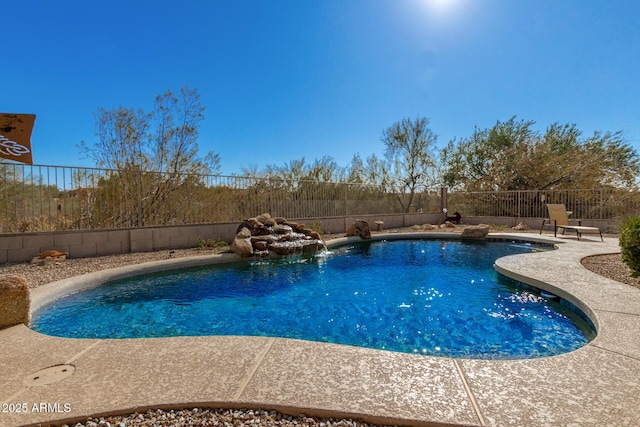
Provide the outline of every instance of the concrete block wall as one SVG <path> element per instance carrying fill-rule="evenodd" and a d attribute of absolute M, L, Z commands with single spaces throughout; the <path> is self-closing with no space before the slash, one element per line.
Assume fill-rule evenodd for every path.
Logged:
<path fill-rule="evenodd" d="M 211 240 L 218 239 L 231 242 L 237 229 L 238 223 L 218 223 L 220 224 L 173 226 L 110 230 L 78 230 L 53 232 L 20 233 L 0 235 L 0 264 L 7 263 L 27 262 L 40 253 L 47 250 L 56 250 L 69 253 L 69 258 L 78 258 L 137 252 L 153 251 L 166 249 L 187 248 L 197 247 L 198 239 Z"/>

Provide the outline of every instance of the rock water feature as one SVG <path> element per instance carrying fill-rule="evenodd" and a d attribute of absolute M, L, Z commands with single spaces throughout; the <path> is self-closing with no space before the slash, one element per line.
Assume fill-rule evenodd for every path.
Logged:
<path fill-rule="evenodd" d="M 243 256 L 265 256 L 270 255 L 310 254 L 326 249 L 325 244 L 318 233 L 301 224 L 289 221 L 281 217 L 272 218 L 268 212 L 255 217 L 244 220 L 237 229 L 237 233 L 231 246 L 231 251 Z"/>

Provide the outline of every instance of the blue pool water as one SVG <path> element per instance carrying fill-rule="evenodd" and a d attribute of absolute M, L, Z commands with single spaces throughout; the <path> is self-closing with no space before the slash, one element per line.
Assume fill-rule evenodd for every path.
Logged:
<path fill-rule="evenodd" d="M 574 350 L 588 343 L 595 335 L 594 329 L 569 303 L 541 296 L 540 291 L 499 275 L 493 268 L 494 261 L 501 256 L 537 251 L 539 247 L 521 243 L 429 240 L 402 240 L 397 241 L 359 243 L 334 249 L 328 254 L 313 257 L 254 261 L 179 270 L 119 280 L 57 300 L 35 313 L 32 328 L 46 334 L 67 337 L 102 338 L 159 337 L 191 335 L 251 335 L 295 338 L 430 355 L 479 358 L 523 358 L 549 356 Z"/>

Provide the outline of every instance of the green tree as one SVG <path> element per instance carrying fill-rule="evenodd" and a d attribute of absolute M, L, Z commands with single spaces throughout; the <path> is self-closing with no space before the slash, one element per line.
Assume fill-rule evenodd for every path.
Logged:
<path fill-rule="evenodd" d="M 381 162 L 375 157 L 371 157 L 368 161 L 368 166 L 371 174 L 375 175 L 374 179 L 387 180 L 397 195 L 398 201 L 405 212 L 409 212 L 417 192 L 421 189 L 428 188 L 436 182 L 436 175 L 437 167 L 432 151 L 437 141 L 437 137 L 428 126 L 429 119 L 422 117 L 418 117 L 414 120 L 406 118 L 384 130 L 381 139 L 386 146 L 384 154 L 385 161 Z"/>
<path fill-rule="evenodd" d="M 453 140 L 441 151 L 444 184 L 453 188 L 471 191 L 517 190 L 540 190 L 611 187 L 622 188 L 632 188 L 636 186 L 636 178 L 640 172 L 640 162 L 637 154 L 624 140 L 621 133 L 597 132 L 585 139 L 575 125 L 554 123 L 547 128 L 544 134 L 531 130 L 532 121 L 517 121 L 514 117 L 503 123 L 498 121 L 492 129 L 475 130 L 472 136 L 458 141 Z"/>
<path fill-rule="evenodd" d="M 443 183 L 449 187 L 474 191 L 509 189 L 504 187 L 513 187 L 513 169 L 517 163 L 518 152 L 526 143 L 531 138 L 532 132 L 530 128 L 533 122 L 527 121 L 516 121 L 514 117 L 505 123 L 499 122 L 492 128 L 483 130 L 475 128 L 471 137 L 450 141 L 446 147 L 441 151 L 442 177 Z"/>

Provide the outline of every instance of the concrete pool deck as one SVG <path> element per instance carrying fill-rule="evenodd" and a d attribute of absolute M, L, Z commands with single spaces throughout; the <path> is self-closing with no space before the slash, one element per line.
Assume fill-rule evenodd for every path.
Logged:
<path fill-rule="evenodd" d="M 495 267 L 502 273 L 559 294 L 583 309 L 595 322 L 599 333 L 591 343 L 573 352 L 548 358 L 497 361 L 439 358 L 288 339 L 257 337 L 189 337 L 112 340 L 57 338 L 39 334 L 22 325 L 0 330 L 0 426 L 47 424 L 64 420 L 80 420 L 94 414 L 125 413 L 148 408 L 211 407 L 237 407 L 275 409 L 291 414 L 358 418 L 366 421 L 413 425 L 521 426 L 636 426 L 640 417 L 640 289 L 609 280 L 585 269 L 579 262 L 585 256 L 619 252 L 618 239 L 606 238 L 604 242 L 584 236 L 579 242 L 573 237 L 552 238 L 543 234 L 492 234 L 495 238 L 526 240 L 533 239 L 557 244 L 558 250 L 500 258 Z M 48 384 L 44 375 L 34 374 L 41 369 L 62 364 L 71 365 L 72 374 Z M 41 375 L 42 386 L 32 380 Z M 27 410 L 15 413 L 17 405 Z"/>

